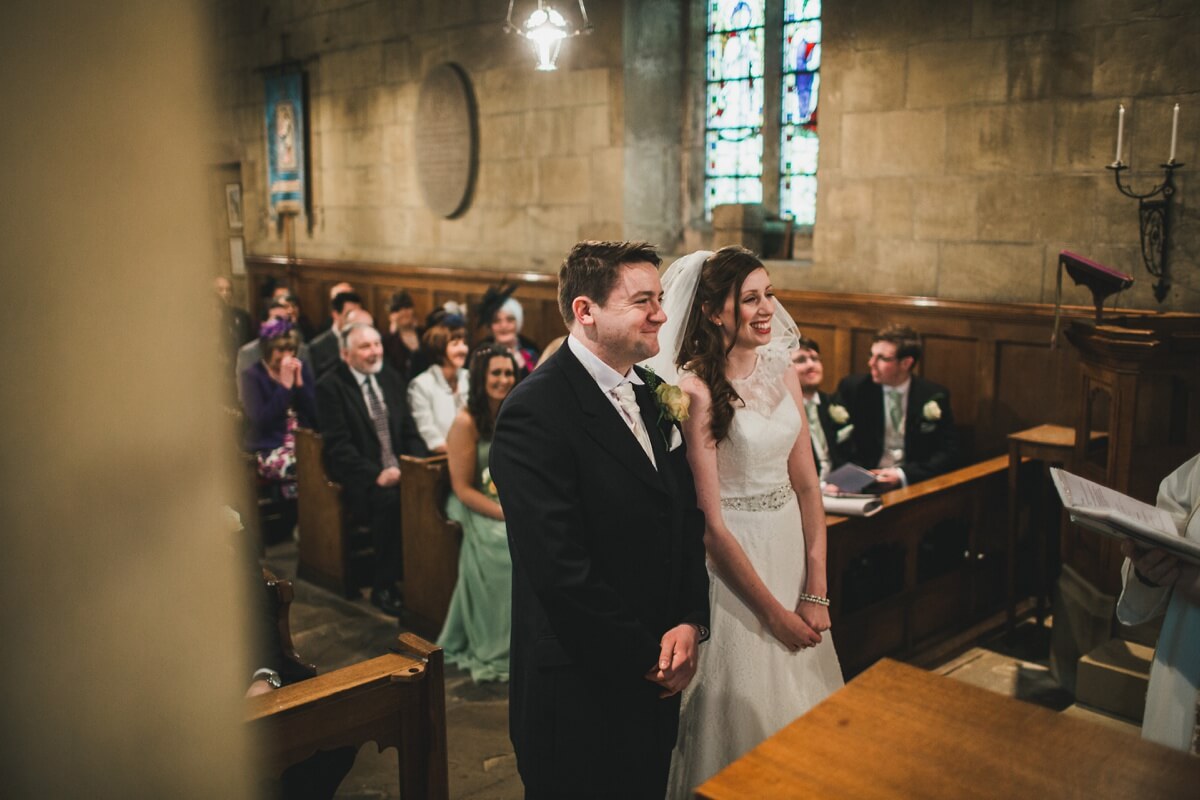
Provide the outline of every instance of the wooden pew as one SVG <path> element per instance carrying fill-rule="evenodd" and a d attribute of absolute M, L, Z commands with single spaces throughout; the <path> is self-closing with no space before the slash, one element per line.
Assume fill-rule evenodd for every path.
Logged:
<path fill-rule="evenodd" d="M 298 428 L 296 432 L 296 450 L 298 487 L 299 551 L 298 577 L 348 598 L 358 596 L 362 587 L 370 584 L 374 555 L 369 528 L 354 523 L 344 511 L 341 502 L 341 486 L 326 477 L 322 457 L 322 438 L 310 429 Z"/>
<path fill-rule="evenodd" d="M 827 568 L 833 636 L 844 671 L 851 676 L 886 655 L 903 656 L 967 628 L 1002 608 L 1006 597 L 1006 516 L 1007 456 L 1000 456 L 882 495 L 883 509 L 872 518 L 827 516 L 828 542 Z"/>
<path fill-rule="evenodd" d="M 449 476 L 446 457 L 419 458 L 401 456 L 401 504 L 402 512 L 404 571 L 404 597 L 406 621 L 415 629 L 436 637 L 444 622 L 458 574 L 457 569 L 462 534 L 461 525 L 444 517 L 445 502 L 449 491 Z"/>
<path fill-rule="evenodd" d="M 316 666 L 305 661 L 296 650 L 292 639 L 290 627 L 290 607 L 294 597 L 294 588 L 291 581 L 278 577 L 265 567 L 262 570 L 262 578 L 272 598 L 278 639 L 283 656 L 290 662 L 289 672 L 293 679 L 305 679 L 314 677 L 317 673 Z"/>
<path fill-rule="evenodd" d="M 245 719 L 266 755 L 266 773 L 275 775 L 318 751 L 375 742 L 380 751 L 393 746 L 398 749 L 401 797 L 443 800 L 449 796 L 443 658 L 441 649 L 408 632 L 398 638 L 404 654 L 392 653 L 247 699 Z"/>

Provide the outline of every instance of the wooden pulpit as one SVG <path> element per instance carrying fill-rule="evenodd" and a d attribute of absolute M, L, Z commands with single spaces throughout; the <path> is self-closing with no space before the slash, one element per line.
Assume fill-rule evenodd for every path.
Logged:
<path fill-rule="evenodd" d="M 1200 452 L 1200 313 L 1127 314 L 1098 324 L 1075 320 L 1066 331 L 1067 339 L 1079 350 L 1082 381 L 1075 436 L 1074 469 L 1082 476 L 1152 504 L 1160 481 L 1182 462 Z M 1103 592 L 1115 594 L 1121 589 L 1119 569 L 1123 559 L 1117 542 L 1071 525 L 1062 538 L 1062 559 Z"/>

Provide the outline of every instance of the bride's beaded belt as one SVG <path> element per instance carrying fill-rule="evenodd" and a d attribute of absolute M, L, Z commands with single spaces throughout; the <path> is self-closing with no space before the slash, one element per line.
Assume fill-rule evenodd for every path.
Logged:
<path fill-rule="evenodd" d="M 790 483 L 784 483 L 763 494 L 745 497 L 721 497 L 721 507 L 729 510 L 757 512 L 777 510 L 790 502 L 794 502 L 794 493 Z"/>

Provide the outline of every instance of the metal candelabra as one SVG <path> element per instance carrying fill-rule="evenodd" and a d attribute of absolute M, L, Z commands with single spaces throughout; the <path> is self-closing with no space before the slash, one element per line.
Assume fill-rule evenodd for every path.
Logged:
<path fill-rule="evenodd" d="M 1142 258 L 1147 271 L 1158 280 L 1153 287 L 1154 296 L 1160 303 L 1166 298 L 1170 285 L 1168 265 L 1171 206 L 1176 191 L 1173 176 L 1174 170 L 1185 166 L 1173 160 L 1160 165 L 1166 171 L 1163 182 L 1144 193 L 1135 192 L 1130 186 L 1122 184 L 1122 172 L 1130 167 L 1119 161 L 1105 167 L 1113 172 L 1117 188 L 1124 196 L 1139 200 L 1139 226 Z"/>

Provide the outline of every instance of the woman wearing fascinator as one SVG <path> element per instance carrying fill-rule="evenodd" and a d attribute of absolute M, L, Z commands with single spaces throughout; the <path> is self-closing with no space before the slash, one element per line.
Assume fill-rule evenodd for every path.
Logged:
<path fill-rule="evenodd" d="M 677 382 L 690 399 L 690 413 L 683 426 L 700 507 L 706 515 L 705 543 L 710 571 L 711 640 L 700 648 L 697 677 L 684 693 L 679 737 L 672 762 L 669 797 L 691 797 L 692 789 L 844 685 L 829 631 L 824 513 L 799 381 L 790 364 L 790 351 L 799 340 L 795 325 L 774 295 L 767 271 L 753 254 L 741 247 L 725 247 L 715 253 L 697 252 L 676 261 L 663 275 L 664 306 L 668 319 L 660 334 L 660 354 L 646 364 L 669 383 Z"/>
<path fill-rule="evenodd" d="M 539 353 L 535 344 L 521 334 L 523 323 L 523 306 L 512 295 L 517 288 L 516 283 L 505 286 L 488 288 L 479 308 L 479 325 L 487 327 L 488 335 L 480 341 L 480 345 L 493 343 L 506 348 L 512 352 L 517 362 L 520 373 L 519 377 L 527 377 L 539 360 Z"/>

